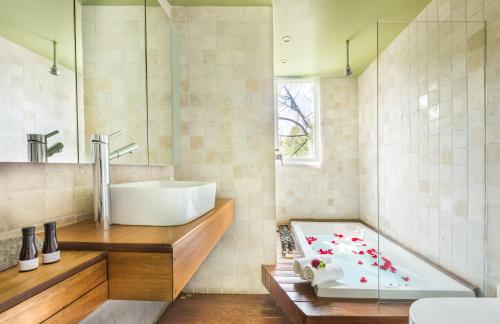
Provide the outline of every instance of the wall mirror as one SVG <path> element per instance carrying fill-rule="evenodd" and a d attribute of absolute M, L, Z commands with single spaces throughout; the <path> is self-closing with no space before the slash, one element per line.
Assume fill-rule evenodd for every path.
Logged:
<path fill-rule="evenodd" d="M 34 0 L 23 0 L 9 1 L 1 0 L 0 5 L 0 132 L 2 139 L 0 143 L 0 162 L 47 162 L 74 163 L 78 162 L 77 144 L 77 120 L 75 66 L 75 39 L 73 25 L 73 1 L 55 0 L 38 1 Z M 28 147 L 32 148 L 32 155 L 28 154 Z"/>
<path fill-rule="evenodd" d="M 42 1 L 33 0 L 5 1 L 0 2 L 0 110 L 2 114 L 0 132 L 6 140 L 0 143 L 0 162 L 92 163 L 91 136 L 96 133 L 109 134 L 121 131 L 121 135 L 110 140 L 110 152 L 130 143 L 138 144 L 139 150 L 110 162 L 116 164 L 147 165 L 173 165 L 178 122 L 175 88 L 178 41 L 175 28 L 167 13 L 156 0 L 52 0 Z"/>

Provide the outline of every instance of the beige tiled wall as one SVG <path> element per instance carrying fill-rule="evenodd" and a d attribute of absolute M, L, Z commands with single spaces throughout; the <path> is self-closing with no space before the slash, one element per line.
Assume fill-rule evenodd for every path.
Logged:
<path fill-rule="evenodd" d="M 343 218 L 359 218 L 358 152 L 358 102 L 357 79 L 323 78 L 320 80 L 321 94 L 320 102 L 322 159 L 320 166 L 276 166 L 276 194 L 277 216 L 278 222 L 285 222 L 293 218 Z"/>
<path fill-rule="evenodd" d="M 189 284 L 187 290 L 205 292 L 265 292 L 261 282 L 261 265 L 275 262 L 274 132 L 273 111 L 272 24 L 272 7 L 173 7 L 173 18 L 180 34 L 181 44 L 181 161 L 175 172 L 176 179 L 212 180 L 217 182 L 219 197 L 234 197 L 236 203 L 234 223 L 200 268 Z"/>
<path fill-rule="evenodd" d="M 500 283 L 500 183 L 500 90 L 500 1 L 496 0 L 484 0 L 484 19 L 487 20 L 487 66 L 486 89 L 487 93 L 486 97 L 487 103 L 486 111 L 487 143 L 487 182 L 488 186 L 487 199 L 488 203 L 487 208 L 488 214 L 487 239 L 487 288 L 489 294 L 493 294 L 496 285 Z"/>
<path fill-rule="evenodd" d="M 500 258 L 497 247 L 500 242 L 495 234 L 500 227 L 496 178 L 500 171 L 495 153 L 499 123 L 496 117 L 500 110 L 498 98 L 500 79 L 500 31 L 498 27 L 500 15 L 500 0 L 435 0 L 419 15 L 418 20 L 439 22 L 412 23 L 383 53 L 379 59 L 378 111 L 379 115 L 379 206 L 376 193 L 377 175 L 376 129 L 377 123 L 377 65 L 373 63 L 359 79 L 360 121 L 360 202 L 361 218 L 373 224 L 377 221 L 377 206 L 380 210 L 380 230 L 407 246 L 483 288 L 485 293 L 491 295 L 494 287 L 500 280 Z M 488 21 L 487 46 L 488 60 L 486 110 L 484 88 L 484 32 L 482 23 L 449 23 L 462 20 L 475 21 L 484 19 Z M 485 212 L 485 147 L 488 147 L 488 216 Z M 488 135 L 485 140 L 485 115 Z M 489 235 L 484 232 L 487 226 Z"/>
<path fill-rule="evenodd" d="M 35 225 L 41 229 L 41 225 L 47 221 L 57 221 L 59 226 L 75 222 L 90 216 L 93 210 L 92 177 L 92 166 L 88 164 L 84 165 L 70 164 L 38 164 L 0 163 L 0 239 L 20 235 L 20 227 Z M 111 166 L 111 179 L 113 183 L 157 179 L 169 179 L 173 177 L 173 167 L 123 166 Z"/>
<path fill-rule="evenodd" d="M 377 160 L 377 69 L 374 61 L 358 78 L 358 107 L 359 149 L 359 198 L 360 218 L 372 225 L 377 225 L 378 191 Z"/>

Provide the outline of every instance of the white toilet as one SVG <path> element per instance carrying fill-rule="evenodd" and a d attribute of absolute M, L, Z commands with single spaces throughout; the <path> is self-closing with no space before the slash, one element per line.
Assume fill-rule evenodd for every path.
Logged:
<path fill-rule="evenodd" d="M 500 324 L 500 298 L 426 298 L 418 300 L 412 304 L 410 308 L 409 321 L 410 324 Z"/>

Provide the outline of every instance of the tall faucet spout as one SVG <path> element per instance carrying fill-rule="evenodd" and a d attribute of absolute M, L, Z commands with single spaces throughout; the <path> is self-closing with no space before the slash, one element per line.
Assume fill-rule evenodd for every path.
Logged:
<path fill-rule="evenodd" d="M 120 134 L 120 131 L 109 136 L 104 134 L 94 134 L 92 137 L 92 145 L 94 161 L 93 166 L 93 178 L 94 200 L 94 219 L 98 229 L 109 230 L 112 223 L 110 209 L 110 193 L 109 186 L 110 182 L 109 167 L 109 163 L 110 159 L 117 158 L 125 154 L 132 153 L 139 148 L 137 145 L 133 143 L 125 146 L 109 154 L 109 140 L 114 137 Z"/>

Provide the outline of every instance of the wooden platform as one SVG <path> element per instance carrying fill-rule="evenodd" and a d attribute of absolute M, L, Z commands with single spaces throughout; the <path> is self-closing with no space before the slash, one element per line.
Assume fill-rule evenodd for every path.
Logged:
<path fill-rule="evenodd" d="M 393 304 L 379 303 L 375 300 L 364 300 L 321 298 L 317 297 L 313 289 L 308 282 L 302 280 L 293 272 L 292 265 L 292 259 L 287 259 L 279 258 L 277 265 L 266 266 L 262 265 L 262 282 L 276 302 L 287 315 L 292 323 L 323 324 L 329 323 L 340 324 L 408 324 L 408 318 L 409 304 Z"/>

